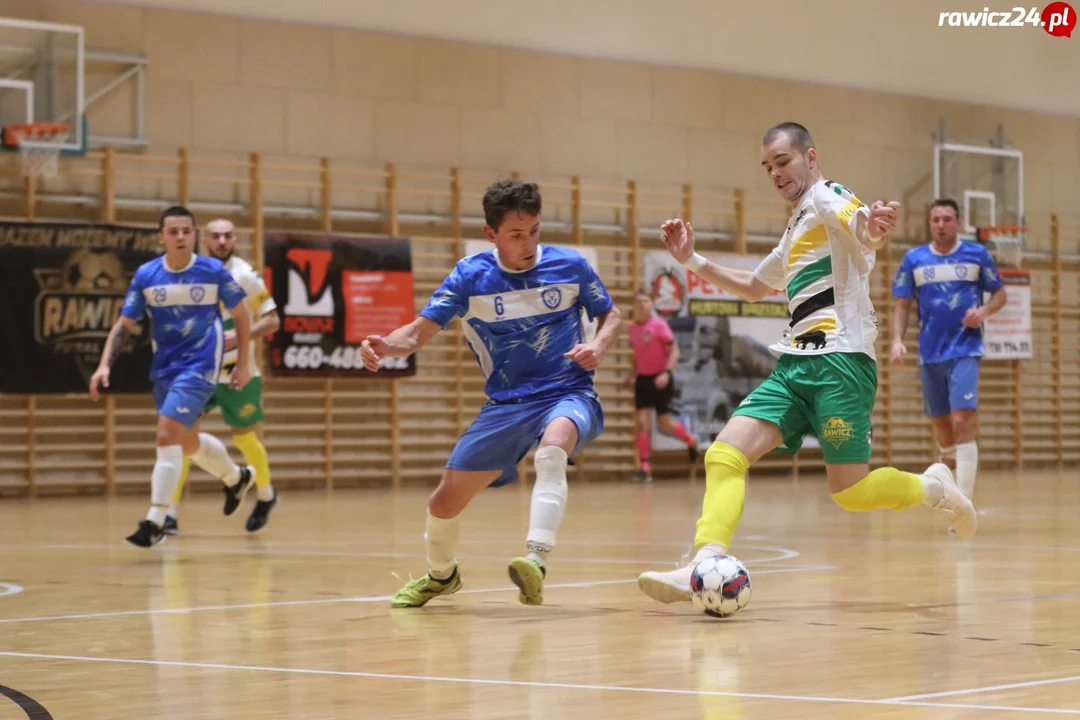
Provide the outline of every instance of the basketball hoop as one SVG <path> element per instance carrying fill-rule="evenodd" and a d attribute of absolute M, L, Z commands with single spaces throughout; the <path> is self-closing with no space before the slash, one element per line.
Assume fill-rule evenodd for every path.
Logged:
<path fill-rule="evenodd" d="M 1024 244 L 1024 235 L 1027 229 L 1027 225 L 1016 225 L 1012 226 L 995 226 L 977 229 L 977 237 L 979 241 L 985 244 L 998 264 L 1005 267 L 1018 268 L 1022 267 L 1022 256 Z"/>
<path fill-rule="evenodd" d="M 11 125 L 3 127 L 3 144 L 8 147 L 18 147 L 21 156 L 22 176 L 27 177 L 55 177 L 58 173 L 58 161 L 63 146 L 67 139 L 69 128 L 65 123 L 40 122 Z"/>

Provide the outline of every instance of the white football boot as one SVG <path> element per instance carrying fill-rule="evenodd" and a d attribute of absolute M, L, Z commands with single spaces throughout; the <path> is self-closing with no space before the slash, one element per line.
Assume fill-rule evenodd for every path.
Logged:
<path fill-rule="evenodd" d="M 690 580 L 693 570 L 703 558 L 727 552 L 719 545 L 706 545 L 696 552 L 692 560 L 687 564 L 674 570 L 664 572 L 654 571 L 648 571 L 641 574 L 638 579 L 638 587 L 645 594 L 656 601 L 667 604 L 679 602 L 691 602 Z"/>
<path fill-rule="evenodd" d="M 943 462 L 932 465 L 923 473 L 923 477 L 928 477 L 939 481 L 943 489 L 942 499 L 934 507 L 958 536 L 963 539 L 969 539 L 975 536 L 977 529 L 977 514 L 971 501 L 964 495 L 956 484 L 951 470 Z"/>

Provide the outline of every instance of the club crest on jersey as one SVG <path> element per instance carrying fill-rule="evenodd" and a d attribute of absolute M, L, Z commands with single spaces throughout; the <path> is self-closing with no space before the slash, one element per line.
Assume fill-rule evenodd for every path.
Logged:
<path fill-rule="evenodd" d="M 201 286 L 194 286 L 189 290 L 189 294 L 192 301 L 197 304 L 201 302 L 205 296 L 205 289 Z"/>
<path fill-rule="evenodd" d="M 547 308 L 552 309 L 556 309 L 561 304 L 562 296 L 561 288 L 554 287 L 542 290 L 541 298 Z"/>
<path fill-rule="evenodd" d="M 968 269 L 966 265 L 961 264 L 956 266 L 956 274 L 958 279 L 965 279 L 968 274 Z"/>

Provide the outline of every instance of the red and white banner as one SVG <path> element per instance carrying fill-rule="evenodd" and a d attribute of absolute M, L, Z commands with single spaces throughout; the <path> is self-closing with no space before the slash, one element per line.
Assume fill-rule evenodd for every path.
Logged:
<path fill-rule="evenodd" d="M 1001 359 L 1032 359 L 1033 352 L 1030 271 L 1007 269 L 1000 272 L 1007 294 L 1007 302 L 1001 310 L 986 320 L 984 324 L 984 332 L 985 358 L 990 360 Z"/>

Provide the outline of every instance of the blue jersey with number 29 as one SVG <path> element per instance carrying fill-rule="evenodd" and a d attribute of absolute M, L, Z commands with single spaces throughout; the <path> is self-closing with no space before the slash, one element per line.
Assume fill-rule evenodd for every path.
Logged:
<path fill-rule="evenodd" d="M 246 298 L 246 293 L 219 260 L 195 255 L 187 268 L 175 271 L 166 266 L 164 255 L 139 266 L 133 278 L 120 315 L 139 322 L 148 314 L 152 322 L 153 356 L 150 379 L 157 381 L 184 371 L 204 373 L 208 383 L 216 383 L 224 350 L 222 323 L 219 302 L 230 311 Z"/>
<path fill-rule="evenodd" d="M 493 401 L 502 402 L 565 390 L 593 388 L 592 373 L 563 355 L 583 340 L 583 312 L 591 320 L 610 311 L 614 305 L 602 282 L 587 261 L 577 251 L 553 246 L 537 246 L 537 263 L 526 271 L 511 271 L 502 266 L 494 249 L 461 259 L 420 314 L 445 328 L 454 317 L 462 317 L 464 333 L 487 380 L 485 392 Z"/>

